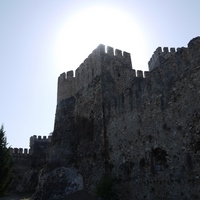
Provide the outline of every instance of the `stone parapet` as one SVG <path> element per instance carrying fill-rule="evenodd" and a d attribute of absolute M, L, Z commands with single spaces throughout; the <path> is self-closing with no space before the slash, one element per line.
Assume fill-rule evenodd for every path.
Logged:
<path fill-rule="evenodd" d="M 102 61 L 109 58 L 112 59 L 112 62 L 121 63 L 121 71 L 128 67 L 130 71 L 132 69 L 131 58 L 130 53 L 124 52 L 118 49 L 113 50 L 115 49 L 113 47 L 107 46 L 107 49 L 104 44 L 100 44 L 84 61 L 75 71 L 75 76 L 73 71 L 69 71 L 65 73 L 65 72 L 60 75 L 58 79 L 58 88 L 57 101 L 74 96 L 77 91 L 84 87 L 87 87 L 96 76 L 101 76 L 102 72 Z"/>
<path fill-rule="evenodd" d="M 23 156 L 24 155 L 25 156 L 30 154 L 30 149 L 24 148 L 25 149 L 21 148 L 9 148 L 10 152 L 12 156 L 18 155 L 22 155 Z"/>
<path fill-rule="evenodd" d="M 158 47 L 153 54 L 149 62 L 148 61 L 149 71 L 151 71 L 157 67 L 160 66 L 161 63 L 160 58 L 161 56 L 165 58 L 168 58 L 176 53 L 180 48 L 177 48 L 177 51 L 175 48 L 171 48 L 169 49 L 168 47 L 164 47 L 163 49 L 160 47 Z"/>

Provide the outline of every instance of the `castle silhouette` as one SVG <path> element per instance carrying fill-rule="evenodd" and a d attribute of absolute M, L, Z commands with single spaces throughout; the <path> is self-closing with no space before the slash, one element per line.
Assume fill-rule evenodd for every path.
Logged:
<path fill-rule="evenodd" d="M 84 189 L 90 192 L 94 190 L 95 184 L 104 177 L 109 177 L 115 180 L 114 186 L 122 199 L 200 199 L 199 184 L 200 162 L 200 56 L 200 36 L 189 41 L 188 47 L 174 48 L 157 48 L 149 62 L 149 71 L 133 70 L 129 53 L 109 47 L 105 51 L 105 46 L 101 44 L 93 51 L 75 71 L 69 71 L 60 75 L 58 81 L 57 104 L 53 136 L 46 138 L 31 136 L 31 150 L 29 156 L 26 150 L 16 149 L 12 151 L 14 159 L 18 161 L 15 167 L 17 172 L 17 165 L 21 165 L 18 157 L 27 157 L 29 164 L 25 170 L 27 172 L 37 168 L 37 173 L 46 166 L 50 168 L 63 167 L 75 167 L 83 177 Z M 30 185 L 24 180 L 23 184 Z M 41 191 L 40 186 L 36 190 Z M 16 181 L 15 185 L 21 184 Z M 24 178 L 22 173 L 20 179 Z M 38 164 L 33 166 L 33 162 Z"/>

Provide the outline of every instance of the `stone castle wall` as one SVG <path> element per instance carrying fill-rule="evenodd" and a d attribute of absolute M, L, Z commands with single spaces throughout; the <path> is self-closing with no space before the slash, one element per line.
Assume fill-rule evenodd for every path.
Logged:
<path fill-rule="evenodd" d="M 39 199 L 43 195 L 49 193 L 48 200 L 54 190 L 49 191 L 47 186 L 52 187 L 53 181 L 50 174 L 54 171 L 63 167 L 77 169 L 83 178 L 84 189 L 93 192 L 97 183 L 105 177 L 115 179 L 114 186 L 120 199 L 200 199 L 200 193 L 199 188 L 200 180 L 199 176 L 200 172 L 200 104 L 200 38 L 198 37 L 190 41 L 187 48 L 183 47 L 177 49 L 157 48 L 149 62 L 149 72 L 132 69 L 130 54 L 117 49 L 100 45 L 95 49 L 75 71 L 69 71 L 60 75 L 58 79 L 57 107 L 53 134 L 50 138 L 31 136 L 30 141 L 31 151 L 19 149 L 12 150 L 16 158 L 31 158 L 30 169 L 37 169 L 34 174 L 39 174 L 38 170 L 42 168 L 42 172 L 35 195 L 35 199 Z M 46 184 L 45 180 L 52 180 Z M 46 189 L 40 185 L 46 185 Z"/>
<path fill-rule="evenodd" d="M 126 75 L 120 73 L 130 73 L 132 74 L 126 74 L 127 78 L 130 75 L 134 77 L 134 76 L 143 77 L 143 72 L 139 70 L 138 70 L 136 75 L 136 71 L 132 69 L 131 58 L 129 53 L 116 49 L 115 50 L 111 47 L 107 46 L 105 50 L 105 46 L 101 44 L 92 52 L 76 70 L 75 73 L 75 77 L 73 71 L 69 71 L 61 74 L 58 80 L 58 89 L 57 100 L 59 101 L 66 98 L 73 96 L 80 90 L 85 87 L 89 87 L 88 86 L 96 76 L 100 76 L 102 74 L 103 70 L 102 66 L 102 62 L 106 57 L 109 61 L 110 59 L 110 63 L 106 65 L 107 70 L 108 70 L 112 71 L 112 75 L 117 77 L 118 78 L 122 75 Z M 126 68 L 126 72 L 125 71 Z"/>
<path fill-rule="evenodd" d="M 135 81 L 132 87 L 127 90 L 119 100 L 116 100 L 117 104 L 111 103 L 111 109 L 109 110 L 107 124 L 109 150 L 109 164 L 113 166 L 112 171 L 113 175 L 122 181 L 123 184 L 119 185 L 130 192 L 122 194 L 128 199 L 195 199 L 199 198 L 199 176 L 198 178 L 199 168 L 200 150 L 199 146 L 200 120 L 200 107 L 198 102 L 200 101 L 200 95 L 199 91 L 200 85 L 199 79 L 200 75 L 199 58 L 200 49 L 181 48 L 174 54 L 162 59 L 162 63 L 152 70 L 148 78 Z"/>
<path fill-rule="evenodd" d="M 51 142 L 51 136 L 45 137 L 47 136 L 42 136 L 44 137 L 34 135 L 30 137 L 30 149 L 16 148 L 10 148 L 10 152 L 13 160 L 13 181 L 11 185 L 11 190 L 17 191 L 20 192 L 27 192 L 34 191 L 37 185 L 39 172 L 42 167 L 46 161 L 48 152 L 49 146 Z"/>
<path fill-rule="evenodd" d="M 199 170 L 199 151 L 198 147 L 199 141 L 198 137 L 199 131 L 199 116 L 200 108 L 198 103 L 200 99 L 199 88 L 199 77 L 200 53 L 199 38 L 190 41 L 187 48 L 182 47 L 177 49 L 157 48 L 149 62 L 149 72 L 135 71 L 131 65 L 130 54 L 115 49 L 115 56 L 113 48 L 107 46 L 107 52 L 102 44 L 80 65 L 73 78 L 72 72 L 65 73 L 60 76 L 58 82 L 58 100 L 53 138 L 57 141 L 66 136 L 66 141 L 71 139 L 71 143 L 65 142 L 58 152 L 65 148 L 72 157 L 77 156 L 72 165 L 77 167 L 84 178 L 86 188 L 90 189 L 101 176 L 106 174 L 115 177 L 120 183 L 118 188 L 124 199 L 162 199 L 166 197 L 170 199 L 196 198 L 200 195 L 198 190 L 199 180 L 198 176 Z M 59 146 L 55 144 L 55 150 Z"/>

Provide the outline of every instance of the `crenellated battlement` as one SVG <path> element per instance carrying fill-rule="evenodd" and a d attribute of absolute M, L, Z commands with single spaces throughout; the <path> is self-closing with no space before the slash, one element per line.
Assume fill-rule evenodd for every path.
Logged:
<path fill-rule="evenodd" d="M 179 48 L 176 49 L 174 48 L 163 47 L 163 49 L 160 47 L 158 47 L 153 54 L 149 62 L 148 61 L 149 71 L 151 71 L 157 67 L 160 66 L 161 62 L 160 64 L 160 58 L 161 56 L 165 58 L 168 58 L 173 55 L 178 51 L 181 49 Z"/>
<path fill-rule="evenodd" d="M 25 156 L 30 155 L 30 149 L 24 148 L 25 149 L 21 148 L 9 148 L 10 152 L 12 156 L 19 155 Z"/>
<path fill-rule="evenodd" d="M 50 143 L 51 139 L 51 136 L 46 137 L 48 136 L 43 136 L 37 135 L 39 136 L 34 135 L 30 137 L 30 140 L 35 141 L 49 141 Z"/>
<path fill-rule="evenodd" d="M 35 136 L 31 136 L 30 139 L 30 149 L 24 148 L 9 148 L 10 152 L 12 156 L 21 156 L 19 155 L 24 156 L 31 155 L 35 149 L 34 147 L 36 143 L 36 146 L 39 142 L 39 144 L 44 143 L 50 143 L 51 141 L 52 136 L 45 136 L 41 137 L 43 136 L 39 136 L 33 135 Z"/>
<path fill-rule="evenodd" d="M 114 59 L 118 60 L 118 61 L 122 60 L 120 61 L 130 64 L 131 68 L 132 66 L 131 61 L 131 57 L 130 53 L 118 49 L 114 49 L 113 47 L 102 45 L 104 44 L 100 44 L 93 52 L 94 53 L 99 53 L 105 56 L 106 55 L 110 56 Z"/>
<path fill-rule="evenodd" d="M 117 49 L 115 49 L 112 47 L 108 46 L 106 47 L 105 45 L 101 44 L 92 52 L 95 53 L 93 52 L 98 52 L 110 55 L 111 56 L 115 56 L 116 58 L 123 59 L 127 59 L 125 60 L 130 61 L 130 53 L 128 53 L 128 52 Z"/>
<path fill-rule="evenodd" d="M 104 70 L 109 71 L 116 80 L 120 76 L 125 79 L 129 76 L 129 79 L 133 77 L 143 77 L 147 77 L 145 72 L 145 76 L 143 74 L 139 69 L 136 73 L 132 68 L 131 57 L 130 53 L 117 49 L 112 48 L 114 47 L 107 46 L 100 44 L 84 61 L 75 71 L 75 74 L 72 70 L 61 74 L 58 79 L 58 90 L 57 101 L 74 96 L 76 92 L 77 92 L 82 88 L 87 88 L 88 86 L 96 76 L 101 76 Z"/>
<path fill-rule="evenodd" d="M 65 73 L 64 71 L 59 77 L 59 81 L 63 81 L 68 79 L 69 80 L 73 78 L 77 78 L 80 75 L 84 75 L 85 73 L 85 69 L 88 70 L 88 75 L 90 70 L 89 68 L 92 63 L 92 59 L 94 61 L 93 59 L 96 59 L 96 56 L 100 54 L 105 55 L 111 56 L 114 58 L 119 59 L 124 62 L 131 64 L 131 58 L 130 53 L 117 49 L 112 48 L 114 47 L 107 46 L 107 49 L 104 44 L 100 44 L 84 61 L 76 70 L 75 77 L 73 70 L 68 71 Z M 93 70 L 92 76 L 93 75 L 95 75 Z M 96 70 L 98 70 L 97 68 Z"/>
<path fill-rule="evenodd" d="M 149 71 L 150 71 L 162 65 L 166 60 L 167 59 L 172 58 L 173 61 L 173 57 L 175 62 L 179 60 L 183 60 L 187 62 L 195 62 L 195 60 L 198 60 L 199 46 L 200 46 L 199 43 L 200 37 L 195 37 L 197 38 L 193 38 L 188 44 L 188 47 L 174 48 L 162 47 L 164 48 L 158 47 L 156 50 L 153 54 L 149 62 L 148 61 Z M 183 53 L 181 52 L 185 52 L 186 54 Z M 186 56 L 184 55 L 189 54 Z"/>
<path fill-rule="evenodd" d="M 36 151 L 40 149 L 46 148 L 46 145 L 51 142 L 51 140 L 52 136 L 48 136 L 48 137 L 45 136 L 41 137 L 43 136 L 38 136 L 34 135 L 30 137 L 30 150 L 31 148 L 30 152 L 31 154 L 35 151 Z"/>
<path fill-rule="evenodd" d="M 200 149 L 199 124 L 200 108 L 199 104 L 200 98 L 200 36 L 189 41 L 188 47 L 174 48 L 158 47 L 149 62 L 149 71 L 145 71 L 132 69 L 131 58 L 129 53 L 100 44 L 83 62 L 75 71 L 69 71 L 60 75 L 58 81 L 58 97 L 52 142 L 51 137 L 33 135 L 30 139 L 30 149 L 10 148 L 10 152 L 13 156 L 15 177 L 19 179 L 19 189 L 23 183 L 25 187 L 29 184 L 37 186 L 34 199 L 49 198 L 46 194 L 59 194 L 49 190 L 54 184 L 61 183 L 56 186 L 60 194 L 66 175 L 60 176 L 60 168 L 77 169 L 87 191 L 91 191 L 95 188 L 93 183 L 99 182 L 108 172 L 114 178 L 122 180 L 115 185 L 119 195 L 126 199 L 143 199 L 147 197 L 154 200 L 158 197 L 172 199 L 200 199 L 199 184 L 200 163 L 198 162 Z M 39 183 L 33 183 L 39 178 Z"/>
<path fill-rule="evenodd" d="M 150 78 L 152 70 L 162 65 L 166 60 L 170 61 L 172 65 L 169 68 L 176 65 L 176 62 L 191 60 L 191 59 L 180 52 L 185 52 L 192 55 L 191 50 L 191 46 L 197 45 L 195 42 L 200 39 L 198 38 L 192 40 L 188 45 L 188 48 L 178 48 L 158 47 L 153 54 L 148 64 L 149 68 L 149 71 L 142 72 L 141 70 L 137 70 L 132 69 L 131 57 L 130 53 L 108 46 L 101 44 L 95 49 L 93 51 L 75 71 L 75 74 L 73 71 L 69 71 L 60 75 L 58 79 L 58 91 L 57 100 L 58 102 L 63 99 L 68 98 L 75 95 L 79 91 L 84 88 L 86 89 L 90 84 L 95 77 L 97 76 L 101 77 L 105 72 L 110 74 L 116 82 L 122 82 L 117 85 L 123 83 L 125 87 L 125 85 L 131 81 L 134 77 L 143 78 Z"/>
<path fill-rule="evenodd" d="M 146 78 L 148 78 L 150 73 L 149 71 L 135 70 L 133 68 L 132 73 L 133 71 L 133 77 Z M 65 73 L 64 71 L 59 77 L 60 80 L 66 80 L 71 78 L 71 77 L 75 78 L 74 75 L 73 71 L 69 71 Z M 69 77 L 69 73 L 71 74 Z"/>

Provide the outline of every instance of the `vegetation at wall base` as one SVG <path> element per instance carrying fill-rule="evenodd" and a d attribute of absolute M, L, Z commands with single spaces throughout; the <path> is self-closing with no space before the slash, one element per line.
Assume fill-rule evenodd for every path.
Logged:
<path fill-rule="evenodd" d="M 7 149 L 7 140 L 5 136 L 5 133 L 3 125 L 2 125 L 0 129 L 0 197 L 3 196 L 5 196 L 7 192 L 9 187 L 12 180 L 12 164 L 13 164 L 11 156 L 9 149 L 8 147 Z"/>
<path fill-rule="evenodd" d="M 117 194 L 115 190 L 114 191 L 113 186 L 114 182 L 113 179 L 109 177 L 106 177 L 104 178 L 96 185 L 95 194 L 96 197 L 100 197 L 103 200 L 116 200 L 117 198 Z"/>

